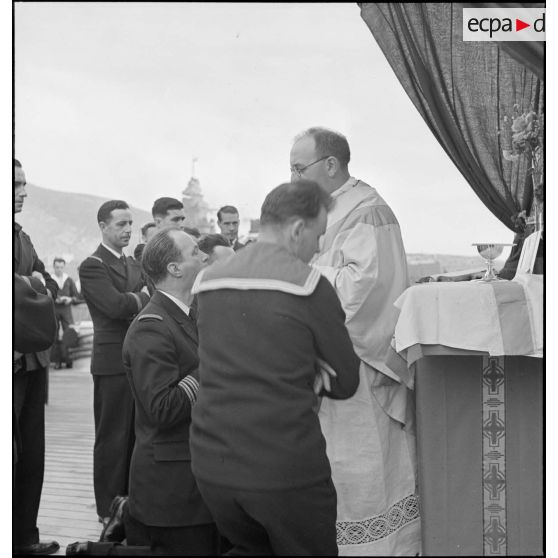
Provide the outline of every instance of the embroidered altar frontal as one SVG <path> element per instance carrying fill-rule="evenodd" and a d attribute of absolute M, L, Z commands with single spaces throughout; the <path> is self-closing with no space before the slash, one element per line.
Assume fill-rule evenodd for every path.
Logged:
<path fill-rule="evenodd" d="M 422 520 L 423 556 L 466 556 L 543 555 L 543 364 L 541 359 L 518 356 L 453 356 L 428 356 L 416 361 L 417 437 Z"/>

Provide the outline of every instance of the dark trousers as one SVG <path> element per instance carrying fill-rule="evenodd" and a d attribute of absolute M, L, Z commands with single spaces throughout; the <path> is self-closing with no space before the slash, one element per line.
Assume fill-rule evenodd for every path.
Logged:
<path fill-rule="evenodd" d="M 39 542 L 39 532 L 37 526 L 37 520 L 43 483 L 45 456 L 45 415 L 46 367 L 31 371 L 20 371 L 13 375 L 13 383 L 14 427 L 18 442 L 17 453 L 14 466 L 13 501 L 13 546 L 25 546 Z"/>
<path fill-rule="evenodd" d="M 119 375 L 93 375 L 94 389 L 94 411 L 95 433 L 94 458 L 94 487 L 97 512 L 100 517 L 108 517 L 110 504 L 116 495 L 128 495 L 128 481 L 130 462 L 135 440 L 134 429 L 134 400 L 125 374 Z"/>
<path fill-rule="evenodd" d="M 166 556 L 214 556 L 219 555 L 219 536 L 215 524 L 175 527 L 162 527 L 148 526 L 134 518 L 126 510 L 125 521 L 126 543 L 131 547 L 138 546 L 151 547 L 151 555 Z"/>
<path fill-rule="evenodd" d="M 72 312 L 70 306 L 65 306 L 55 305 L 55 315 L 57 323 L 57 330 L 56 339 L 51 352 L 51 361 L 59 364 L 63 361 L 67 364 L 71 362 L 68 349 L 63 340 L 63 334 L 73 322 Z M 62 329 L 62 333 L 60 333 L 60 329 Z"/>
<path fill-rule="evenodd" d="M 338 552 L 336 537 L 337 496 L 333 482 L 329 479 L 313 486 L 283 491 L 246 491 L 221 487 L 197 479 L 198 488 L 214 519 L 221 534 L 229 540 L 233 547 L 226 555 L 231 556 L 261 556 L 268 555 L 291 556 L 336 556 Z"/>

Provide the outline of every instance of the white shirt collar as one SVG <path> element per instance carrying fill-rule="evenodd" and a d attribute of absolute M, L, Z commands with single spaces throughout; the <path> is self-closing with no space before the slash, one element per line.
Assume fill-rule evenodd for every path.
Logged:
<path fill-rule="evenodd" d="M 63 289 L 64 285 L 65 282 L 68 277 L 69 276 L 65 273 L 63 273 L 62 277 L 59 278 L 54 272 L 52 276 L 57 283 L 59 287 L 59 289 Z"/>
<path fill-rule="evenodd" d="M 346 182 L 333 192 L 332 191 L 331 195 L 334 199 L 346 192 L 352 188 L 360 181 L 353 177 L 350 177 Z"/>
<path fill-rule="evenodd" d="M 160 289 L 157 290 L 166 296 L 172 301 L 188 316 L 190 316 L 190 307 L 180 300 L 174 296 Z"/>
<path fill-rule="evenodd" d="M 101 245 L 107 249 L 110 252 L 117 258 L 119 259 L 124 255 L 123 253 L 119 253 L 112 248 L 107 245 L 103 242 L 101 242 Z"/>

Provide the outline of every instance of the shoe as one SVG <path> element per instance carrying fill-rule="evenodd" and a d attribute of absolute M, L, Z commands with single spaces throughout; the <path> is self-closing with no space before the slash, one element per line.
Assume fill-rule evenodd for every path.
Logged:
<path fill-rule="evenodd" d="M 47 555 L 56 553 L 60 547 L 57 541 L 51 541 L 49 542 L 38 542 L 33 544 L 17 547 L 16 546 L 14 550 L 14 554 L 19 555 Z"/>
<path fill-rule="evenodd" d="M 71 361 L 67 361 L 66 364 L 66 368 L 69 369 L 73 368 L 73 362 Z"/>
<path fill-rule="evenodd" d="M 60 368 L 62 367 L 61 363 L 55 363 L 54 368 L 56 370 L 62 369 Z"/>
<path fill-rule="evenodd" d="M 75 542 L 67 545 L 66 550 L 66 555 L 90 555 L 88 549 L 88 542 Z"/>
<path fill-rule="evenodd" d="M 124 514 L 124 506 L 127 504 L 128 496 L 116 496 L 109 507 L 110 517 L 104 527 L 100 537 L 99 542 L 121 542 L 125 539 Z"/>

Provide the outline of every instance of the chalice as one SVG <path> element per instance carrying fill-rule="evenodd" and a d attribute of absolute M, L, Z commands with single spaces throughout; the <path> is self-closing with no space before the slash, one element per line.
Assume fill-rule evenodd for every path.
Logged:
<path fill-rule="evenodd" d="M 513 244 L 491 243 L 473 243 L 481 257 L 485 260 L 487 267 L 485 274 L 480 281 L 490 282 L 500 280 L 496 275 L 494 271 L 494 260 L 502 254 L 504 247 L 509 246 L 513 246 Z"/>

